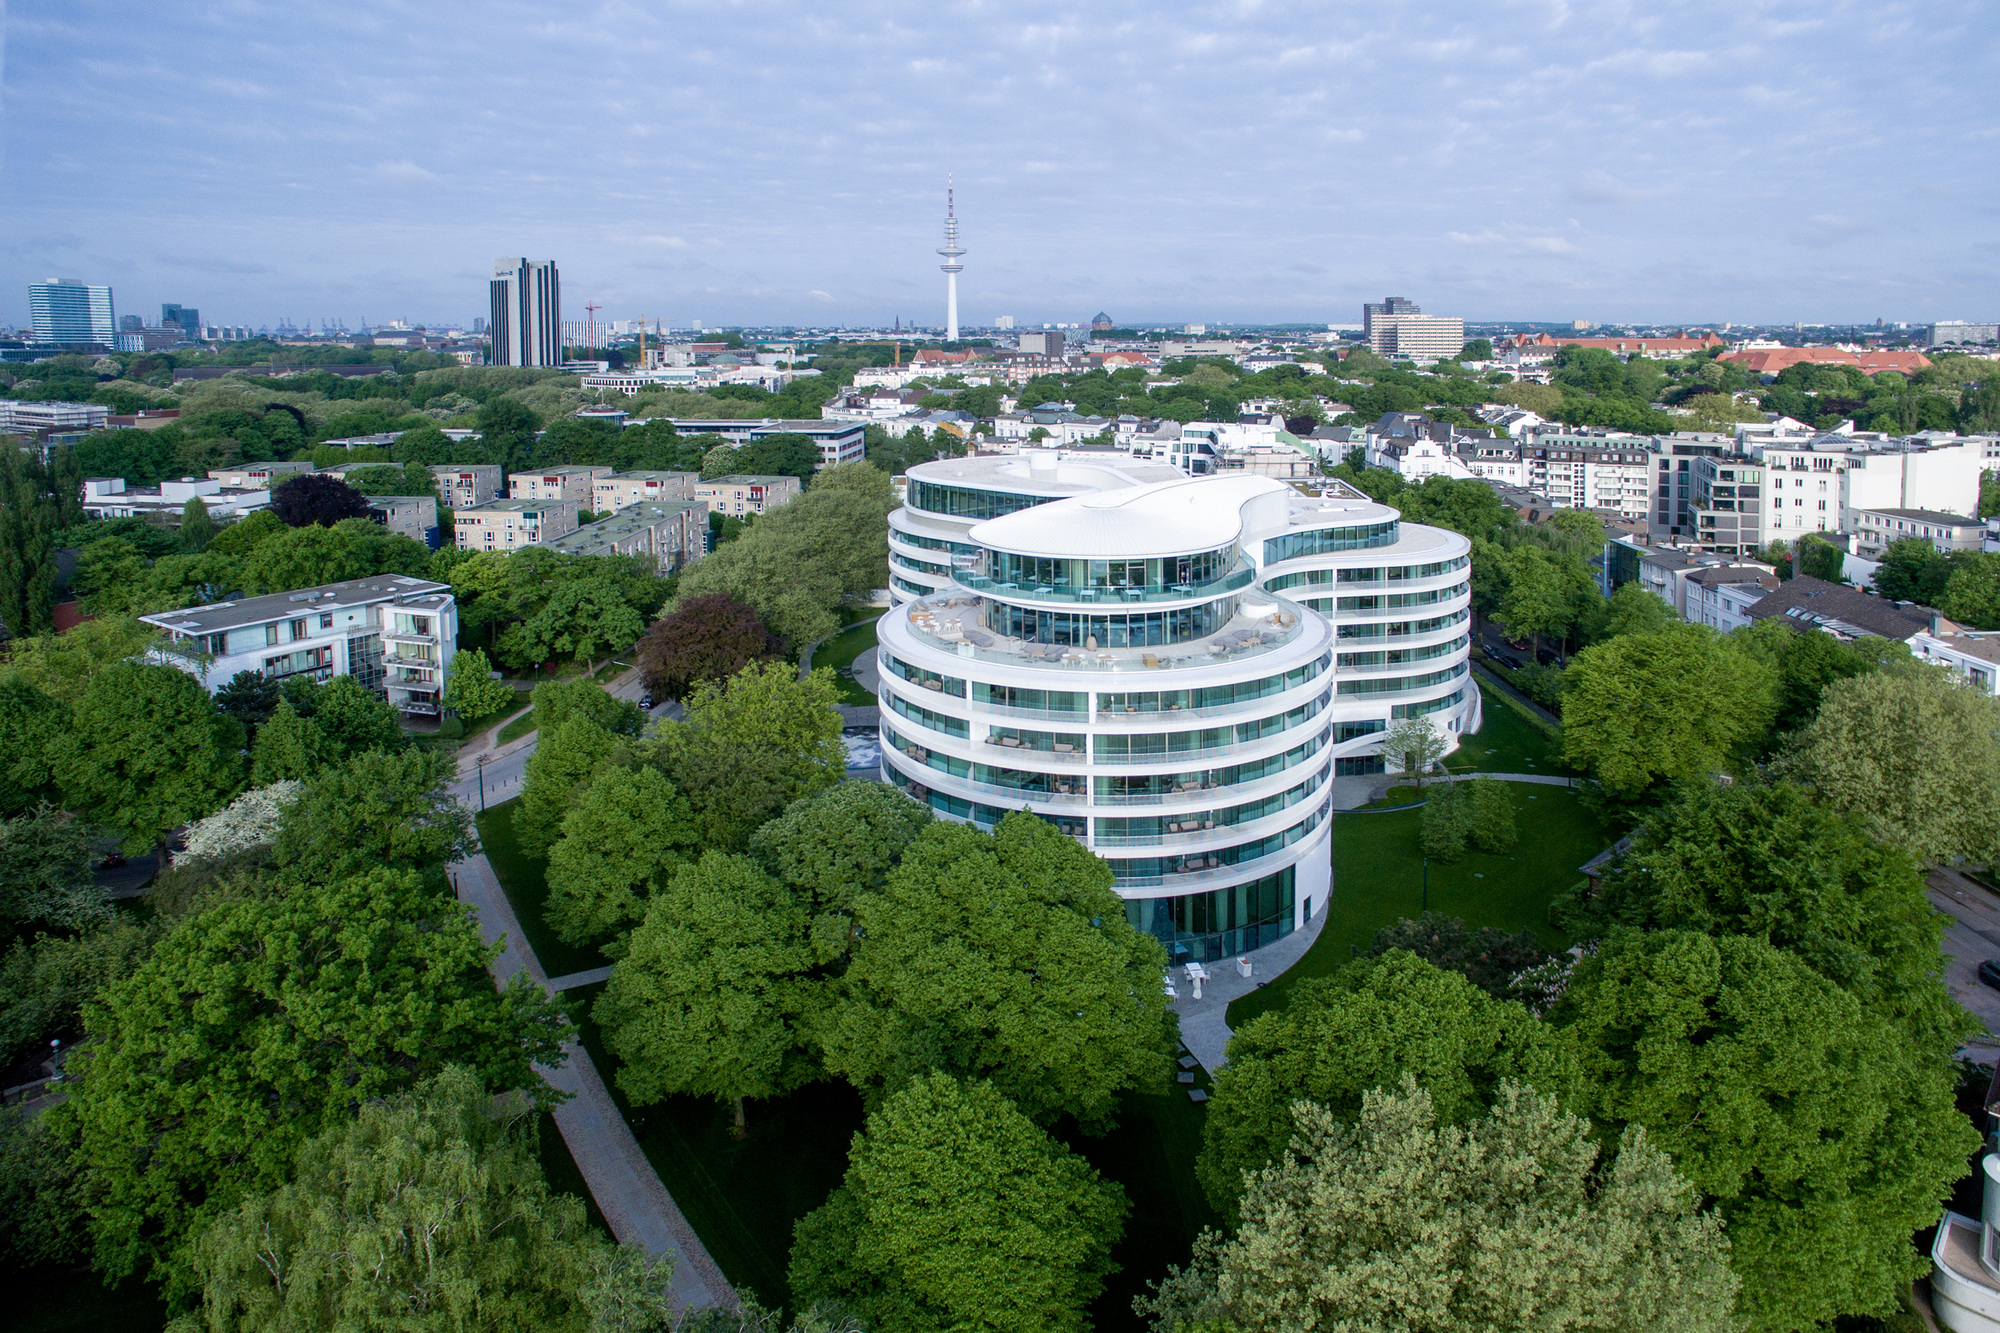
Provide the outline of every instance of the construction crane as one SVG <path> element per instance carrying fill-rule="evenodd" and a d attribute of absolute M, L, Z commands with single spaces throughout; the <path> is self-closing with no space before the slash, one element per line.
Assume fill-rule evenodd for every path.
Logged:
<path fill-rule="evenodd" d="M 602 307 L 594 302 L 586 304 L 585 308 L 588 314 L 587 327 L 587 336 L 589 349 L 594 357 L 598 346 L 595 329 L 595 312 Z"/>

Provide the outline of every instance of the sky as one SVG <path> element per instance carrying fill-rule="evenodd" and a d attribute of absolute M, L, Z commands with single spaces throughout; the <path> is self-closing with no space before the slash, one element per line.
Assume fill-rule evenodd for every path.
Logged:
<path fill-rule="evenodd" d="M 943 323 L 941 235 L 947 174 L 955 177 L 965 256 L 960 320 L 1171 322 L 1359 322 L 1361 301 L 1406 295 L 1428 312 L 1484 320 L 1833 322 L 2000 317 L 2000 10 L 1989 0 L 1642 3 L 1487 0 L 1483 3 L 869 3 L 378 0 L 0 0 L 0 323 L 26 324 L 27 284 L 57 275 L 113 285 L 121 315 L 194 304 L 208 323 L 467 321 L 481 313 L 495 256 L 557 260 L 566 315 L 717 325 Z"/>

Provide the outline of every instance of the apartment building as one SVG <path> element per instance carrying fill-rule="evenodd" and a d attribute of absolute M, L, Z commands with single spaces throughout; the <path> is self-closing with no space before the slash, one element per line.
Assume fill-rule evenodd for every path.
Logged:
<path fill-rule="evenodd" d="M 1890 542 L 1911 538 L 1929 540 L 1939 552 L 1982 551 L 1986 532 L 1985 520 L 1960 515 L 1920 509 L 1858 509 L 1853 511 L 1854 554 L 1869 559 L 1877 558 Z"/>
<path fill-rule="evenodd" d="M 603 476 L 594 480 L 591 508 L 598 513 L 615 512 L 642 502 L 680 502 L 693 500 L 700 473 L 641 470 Z"/>
<path fill-rule="evenodd" d="M 553 549 L 576 555 L 645 555 L 654 557 L 661 575 L 674 575 L 703 556 L 707 545 L 707 503 L 697 500 L 641 501 L 623 506 L 612 513 L 548 543 Z"/>
<path fill-rule="evenodd" d="M 1627 519 L 1647 522 L 1655 463 L 1646 437 L 1606 437 L 1539 432 L 1520 451 L 1525 480 L 1518 483 L 1549 497 L 1558 507 L 1612 511 Z"/>
<path fill-rule="evenodd" d="M 819 452 L 818 468 L 862 460 L 865 455 L 865 427 L 860 422 L 778 419 L 716 420 L 673 419 L 672 424 L 681 435 L 714 434 L 732 444 L 741 445 L 773 435 L 786 434 L 802 435 L 813 441 Z"/>
<path fill-rule="evenodd" d="M 1778 587 L 1780 580 L 1766 565 L 1726 565 L 1690 570 L 1684 580 L 1686 599 L 1684 617 L 1691 622 L 1707 625 L 1723 633 L 1751 624 L 1749 609 Z"/>
<path fill-rule="evenodd" d="M 454 540 L 459 548 L 476 551 L 509 551 L 530 545 L 546 544 L 577 529 L 580 506 L 576 501 L 560 499 L 536 500 L 511 498 L 491 501 L 484 505 L 454 511 Z"/>
<path fill-rule="evenodd" d="M 347 674 L 406 714 L 437 716 L 448 666 L 456 649 L 457 615 L 449 585 L 403 576 L 381 575 L 300 590 L 139 617 L 200 657 L 167 654 L 163 659 L 194 674 L 212 694 L 241 671 L 253 671 L 275 680 L 305 675 L 320 681 Z"/>
<path fill-rule="evenodd" d="M 534 501 L 561 500 L 574 502 L 579 508 L 589 508 L 594 502 L 594 484 L 597 478 L 611 476 L 615 470 L 607 465 L 567 465 L 514 473 L 508 475 L 508 499 Z"/>
<path fill-rule="evenodd" d="M 800 494 L 802 487 L 798 478 L 787 475 L 731 475 L 695 483 L 694 498 L 705 503 L 708 511 L 733 517 L 761 514 L 789 502 Z"/>
<path fill-rule="evenodd" d="M 446 507 L 454 510 L 479 506 L 501 496 L 502 467 L 495 465 L 430 465 L 427 470 L 437 479 L 440 495 Z"/>
<path fill-rule="evenodd" d="M 372 516 L 391 531 L 423 543 L 428 549 L 435 550 L 441 546 L 437 502 L 434 496 L 369 495 L 367 499 Z"/>
<path fill-rule="evenodd" d="M 269 461 L 244 464 L 233 467 L 208 470 L 208 477 L 221 483 L 223 487 L 240 489 L 256 487 L 268 489 L 295 475 L 313 474 L 316 468 L 309 460 Z"/>
<path fill-rule="evenodd" d="M 158 516 L 177 524 L 189 500 L 199 498 L 215 520 L 238 518 L 270 506 L 270 492 L 266 487 L 232 488 L 213 478 L 184 478 L 149 487 L 128 487 L 123 478 L 87 478 L 83 484 L 81 509 L 91 517 L 108 518 Z"/>
<path fill-rule="evenodd" d="M 1703 623 L 1715 623 L 1714 614 L 1724 599 L 1712 590 L 1746 582 L 1760 584 L 1767 576 L 1776 587 L 1775 567 L 1761 561 L 1736 559 L 1687 546 L 1649 545 L 1636 539 L 1621 537 L 1606 542 L 1602 591 L 1608 597 L 1626 583 L 1636 581 L 1672 606 L 1682 618 Z"/>

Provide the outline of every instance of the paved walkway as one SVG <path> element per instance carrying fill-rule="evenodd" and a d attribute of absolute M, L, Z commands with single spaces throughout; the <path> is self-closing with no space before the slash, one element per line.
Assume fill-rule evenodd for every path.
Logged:
<path fill-rule="evenodd" d="M 1324 909 L 1313 920 L 1280 941 L 1247 955 L 1252 967 L 1252 976 L 1242 977 L 1233 958 L 1207 965 L 1211 976 L 1202 986 L 1202 999 L 1194 1000 L 1192 987 L 1181 968 L 1173 969 L 1174 984 L 1179 994 L 1168 1006 L 1179 1016 L 1182 1041 L 1193 1056 L 1212 1074 L 1226 1064 L 1226 1048 L 1233 1031 L 1226 1020 L 1229 1003 L 1284 973 L 1304 956 L 1318 937 L 1328 914 Z"/>
<path fill-rule="evenodd" d="M 569 1098 L 552 1116 L 589 1190 L 619 1242 L 639 1244 L 654 1256 L 669 1255 L 675 1261 L 670 1294 L 677 1309 L 738 1306 L 736 1295 L 644 1155 L 617 1108 L 586 1049 L 567 1042 L 561 1068 L 536 1067 L 538 1074 Z M 549 980 L 525 940 L 520 924 L 485 855 L 476 854 L 450 867 L 457 896 L 473 908 L 485 943 L 505 942 L 491 969 L 498 987 L 523 972 L 538 985 L 555 992 L 608 977 L 609 967 Z"/>

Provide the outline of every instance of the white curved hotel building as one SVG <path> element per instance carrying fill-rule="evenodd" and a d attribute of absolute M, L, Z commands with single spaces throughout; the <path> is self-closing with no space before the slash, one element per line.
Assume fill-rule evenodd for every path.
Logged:
<path fill-rule="evenodd" d="M 1169 465 L 1081 460 L 1045 453 L 928 462 L 908 470 L 906 504 L 889 519 L 893 608 L 878 624 L 884 777 L 944 815 L 987 825 L 1023 807 L 1077 838 L 1110 863 L 1134 925 L 1161 937 L 1177 961 L 1222 959 L 1274 942 L 1323 911 L 1330 888 L 1330 780 L 1337 775 L 1382 771 L 1380 736 L 1394 717 L 1429 716 L 1451 745 L 1480 725 L 1480 699 L 1468 676 L 1469 542 L 1461 534 L 1411 523 L 1335 481 L 1324 496 L 1264 477 L 1191 478 Z"/>

